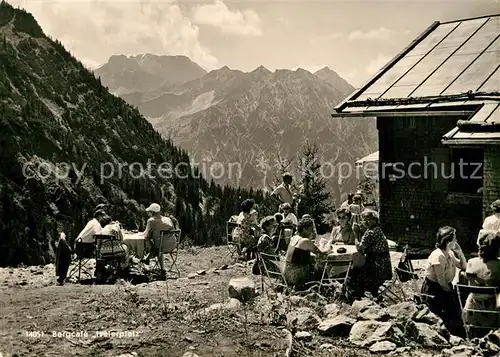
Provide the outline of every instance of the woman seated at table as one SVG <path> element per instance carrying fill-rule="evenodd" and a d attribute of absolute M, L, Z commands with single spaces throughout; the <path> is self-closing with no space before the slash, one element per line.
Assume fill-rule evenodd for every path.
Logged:
<path fill-rule="evenodd" d="M 286 281 L 289 286 L 293 286 L 297 290 L 301 290 L 307 282 L 311 281 L 311 268 L 312 264 L 311 253 L 318 254 L 322 254 L 311 239 L 314 231 L 314 221 L 310 218 L 302 218 L 299 222 L 297 230 L 297 234 L 292 237 L 286 253 L 285 261 L 284 276 Z"/>
<path fill-rule="evenodd" d="M 498 255 L 500 248 L 500 232 L 493 230 L 480 230 L 478 237 L 478 248 L 479 257 L 473 258 L 468 261 L 466 271 L 466 275 L 469 285 L 487 287 L 500 287 L 500 262 Z M 494 311 L 494 313 L 488 313 L 469 311 L 464 311 L 464 320 L 470 325 L 496 328 L 500 327 L 500 310 L 495 296 L 478 294 L 470 294 L 466 301 L 464 310 L 473 310 Z M 471 332 L 474 337 L 482 337 L 490 331 L 482 329 L 473 329 Z"/>
<path fill-rule="evenodd" d="M 464 271 L 466 267 L 466 259 L 456 239 L 456 230 L 448 226 L 439 228 L 436 236 L 437 240 L 436 249 L 430 254 L 424 282 L 423 282 L 421 291 L 425 301 L 432 312 L 441 318 L 449 331 L 456 336 L 463 337 L 465 333 L 460 316 L 460 308 L 457 295 L 453 288 L 452 284 L 457 272 L 457 268 Z"/>
<path fill-rule="evenodd" d="M 262 230 L 262 233 L 258 241 L 257 246 L 257 251 L 268 254 L 276 254 L 277 244 L 277 238 L 278 238 L 275 234 L 277 227 L 277 223 L 274 216 L 268 216 L 261 220 L 260 226 Z"/>
<path fill-rule="evenodd" d="M 353 288 L 355 297 L 362 297 L 366 291 L 370 293 L 374 297 L 378 296 L 378 290 L 386 280 L 392 279 L 392 269 L 389 248 L 386 238 L 379 225 L 379 218 L 378 213 L 370 209 L 365 209 L 361 214 L 361 222 L 366 229 L 360 241 L 356 239 L 355 244 L 358 251 L 364 255 L 365 261 L 363 266 L 353 270 L 353 275 L 355 276 Z"/>
<path fill-rule="evenodd" d="M 355 243 L 355 236 L 350 223 L 351 213 L 348 208 L 340 208 L 336 211 L 336 215 L 339 225 L 333 228 L 329 239 L 325 238 L 321 239 L 318 246 L 319 250 L 325 253 L 330 252 L 335 244 L 354 245 Z"/>
<path fill-rule="evenodd" d="M 129 259 L 129 249 L 127 245 L 123 243 L 123 234 L 121 226 L 119 222 L 112 222 L 111 218 L 108 216 L 102 219 L 103 228 L 100 233 L 102 235 L 108 235 L 113 236 L 117 239 L 106 244 L 106 248 L 111 249 L 114 253 L 111 257 L 122 256 L 121 265 L 124 266 L 128 265 Z"/>

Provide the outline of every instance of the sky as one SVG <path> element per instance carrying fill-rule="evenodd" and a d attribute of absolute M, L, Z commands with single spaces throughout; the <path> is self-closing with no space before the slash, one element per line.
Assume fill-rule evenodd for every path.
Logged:
<path fill-rule="evenodd" d="M 271 70 L 303 68 L 312 71 L 328 66 L 356 87 L 360 86 L 435 21 L 447 21 L 489 14 L 500 13 L 500 0 L 437 0 L 347 1 L 324 0 L 310 1 L 285 0 L 264 1 L 218 0 L 206 1 L 174 0 L 6 0 L 12 4 L 23 8 L 32 13 L 47 35 L 62 42 L 66 49 L 90 68 L 97 68 L 115 54 L 135 55 L 145 53 L 164 55 L 186 55 L 208 71 L 224 66 L 245 71 L 251 71 L 261 65 Z"/>

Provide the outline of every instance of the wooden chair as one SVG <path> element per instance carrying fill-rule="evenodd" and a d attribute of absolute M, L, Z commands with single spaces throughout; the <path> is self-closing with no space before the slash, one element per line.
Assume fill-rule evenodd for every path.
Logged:
<path fill-rule="evenodd" d="M 175 275 L 171 278 L 180 278 L 180 271 L 177 265 L 178 252 L 181 233 L 181 229 L 177 229 L 173 230 L 160 231 L 160 239 L 158 248 L 157 253 L 157 259 L 154 264 L 153 271 L 161 271 L 160 259 L 164 259 L 166 254 L 171 260 L 169 267 L 165 269 L 167 274 L 174 273 Z"/>
<path fill-rule="evenodd" d="M 479 294 L 488 296 L 496 300 L 500 291 L 500 287 L 485 287 L 468 285 L 456 284 L 455 287 L 457 291 L 459 301 L 462 312 L 462 320 L 465 328 L 467 339 L 471 339 L 477 337 L 483 337 L 493 330 L 496 330 L 500 328 L 500 310 L 482 310 L 465 308 L 465 300 L 469 294 Z M 468 323 L 466 316 L 468 313 L 481 314 L 488 316 L 495 315 L 496 324 L 483 326 L 484 325 L 477 325 Z"/>

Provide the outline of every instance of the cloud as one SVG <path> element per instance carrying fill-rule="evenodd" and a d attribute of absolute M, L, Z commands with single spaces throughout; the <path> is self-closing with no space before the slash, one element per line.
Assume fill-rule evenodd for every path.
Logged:
<path fill-rule="evenodd" d="M 313 37 L 312 37 L 310 42 L 314 45 L 321 44 L 322 44 L 331 40 L 332 40 L 344 37 L 345 36 L 343 33 L 337 32 L 335 33 L 333 33 L 321 36 Z"/>
<path fill-rule="evenodd" d="M 254 10 L 235 11 L 231 11 L 222 0 L 215 0 L 213 4 L 200 5 L 193 9 L 192 14 L 192 19 L 195 24 L 207 25 L 215 27 L 226 33 L 250 36 L 261 36 L 262 32 L 260 26 L 260 17 Z"/>
<path fill-rule="evenodd" d="M 373 29 L 366 32 L 358 31 L 360 30 L 349 33 L 348 38 L 350 40 L 376 40 L 387 41 L 391 39 L 394 35 L 393 31 L 383 27 L 377 29 Z"/>
<path fill-rule="evenodd" d="M 376 58 L 375 58 L 368 63 L 366 67 L 366 71 L 369 76 L 373 75 L 377 72 L 386 64 L 393 58 L 390 56 L 379 53 Z"/>
<path fill-rule="evenodd" d="M 122 2 L 93 0 L 79 1 L 69 0 L 31 1 L 13 0 L 11 4 L 21 6 L 33 14 L 46 34 L 61 41 L 66 48 L 71 51 L 74 56 L 83 60 L 89 65 L 97 63 L 105 63 L 111 55 L 120 54 L 130 55 L 142 53 L 148 53 L 170 55 L 186 55 L 194 61 L 207 69 L 213 69 L 219 66 L 218 60 L 205 48 L 201 44 L 199 38 L 199 28 L 183 15 L 178 4 L 162 2 Z"/>

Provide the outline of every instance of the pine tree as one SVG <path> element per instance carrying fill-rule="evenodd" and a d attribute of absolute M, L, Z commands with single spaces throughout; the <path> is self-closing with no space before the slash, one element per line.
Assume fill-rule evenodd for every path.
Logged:
<path fill-rule="evenodd" d="M 334 209 L 329 192 L 327 191 L 325 179 L 321 177 L 321 169 L 322 165 L 318 158 L 318 150 L 317 145 L 306 143 L 303 148 L 302 154 L 303 156 L 300 166 L 302 176 L 303 192 L 299 203 L 298 212 L 300 217 L 304 214 L 310 214 L 314 220 L 319 234 L 325 234 L 329 227 L 324 221 L 323 217 L 328 214 Z"/>

